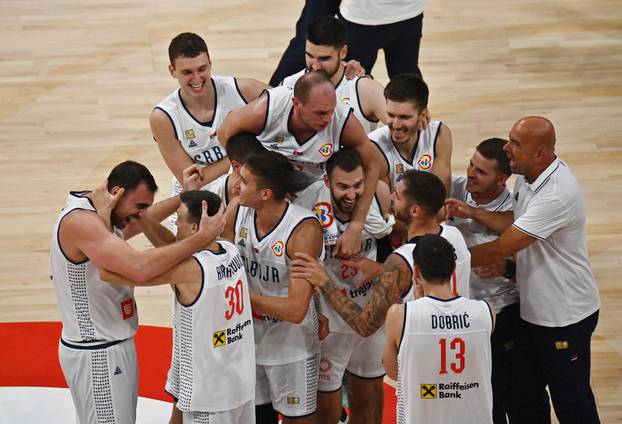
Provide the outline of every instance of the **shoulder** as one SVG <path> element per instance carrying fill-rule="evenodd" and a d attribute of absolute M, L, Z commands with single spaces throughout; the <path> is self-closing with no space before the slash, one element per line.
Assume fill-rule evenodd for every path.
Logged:
<path fill-rule="evenodd" d="M 451 188 L 451 192 L 449 197 L 457 198 L 463 200 L 465 196 L 466 188 L 467 177 L 463 175 L 458 176 L 452 175 Z"/>
<path fill-rule="evenodd" d="M 388 126 L 383 126 L 374 130 L 370 133 L 368 135 L 369 139 L 377 143 L 383 144 L 389 141 L 390 141 L 390 131 Z"/>
<path fill-rule="evenodd" d="M 302 69 L 302 70 L 294 74 L 290 75 L 286 77 L 281 81 L 280 86 L 288 87 L 289 88 L 293 88 L 295 84 L 300 77 L 305 74 L 306 70 L 307 69 Z"/>

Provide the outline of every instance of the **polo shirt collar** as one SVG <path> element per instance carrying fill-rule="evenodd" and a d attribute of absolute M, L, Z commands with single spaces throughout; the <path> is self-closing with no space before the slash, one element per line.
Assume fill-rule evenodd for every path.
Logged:
<path fill-rule="evenodd" d="M 504 188 L 500 194 L 497 197 L 487 204 L 479 204 L 473 199 L 471 194 L 465 188 L 466 196 L 465 200 L 467 204 L 478 206 L 477 207 L 492 211 L 495 211 L 503 205 L 506 200 L 511 194 L 505 185 Z"/>
<path fill-rule="evenodd" d="M 551 176 L 559 167 L 561 162 L 558 156 L 556 156 L 555 160 L 543 171 L 533 183 L 526 183 L 527 186 L 531 191 L 536 192 L 540 190 L 544 184 L 546 184 Z"/>

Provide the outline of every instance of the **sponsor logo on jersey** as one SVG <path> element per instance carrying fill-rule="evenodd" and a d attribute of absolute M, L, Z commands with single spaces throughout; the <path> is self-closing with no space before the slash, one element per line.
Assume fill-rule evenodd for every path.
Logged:
<path fill-rule="evenodd" d="M 184 137 L 189 140 L 192 139 L 196 138 L 195 133 L 193 129 L 189 129 L 184 131 Z"/>
<path fill-rule="evenodd" d="M 121 310 L 123 319 L 126 320 L 133 317 L 135 314 L 135 304 L 133 298 L 130 298 L 120 303 Z"/>
<path fill-rule="evenodd" d="M 296 405 L 300 404 L 300 398 L 295 396 L 288 396 L 287 399 L 287 403 L 291 405 Z"/>
<path fill-rule="evenodd" d="M 420 399 L 443 399 L 447 398 L 462 399 L 462 395 L 469 390 L 474 389 L 479 389 L 479 382 L 469 382 L 465 383 L 461 382 L 450 382 L 448 383 L 432 383 L 420 384 Z"/>
<path fill-rule="evenodd" d="M 564 350 L 569 348 L 569 344 L 568 341 L 555 341 L 555 346 L 556 350 Z"/>
<path fill-rule="evenodd" d="M 226 345 L 227 341 L 226 340 L 226 334 L 225 330 L 220 330 L 213 333 L 213 345 L 214 347 L 218 347 Z"/>
<path fill-rule="evenodd" d="M 284 141 L 284 136 L 276 136 L 274 140 L 274 143 L 278 144 L 282 144 Z"/>
<path fill-rule="evenodd" d="M 344 105 L 349 105 L 350 103 L 350 97 L 348 96 L 343 96 L 341 100 Z"/>
<path fill-rule="evenodd" d="M 122 374 L 122 373 L 121 369 L 117 366 L 114 372 L 114 375 L 118 375 Z"/>
<path fill-rule="evenodd" d="M 322 228 L 327 228 L 331 226 L 334 222 L 334 218 L 332 214 L 332 204 L 328 202 L 318 202 L 313 208 L 314 212 L 318 218 L 320 222 Z"/>
<path fill-rule="evenodd" d="M 404 165 L 402 164 L 396 164 L 395 166 L 395 170 L 397 174 L 401 174 L 404 173 Z"/>
<path fill-rule="evenodd" d="M 418 163 L 419 167 L 423 170 L 427 170 L 431 168 L 432 164 L 432 159 L 431 155 L 427 154 L 424 154 L 419 158 Z"/>
<path fill-rule="evenodd" d="M 285 246 L 283 242 L 281 241 L 276 241 L 271 247 L 271 248 L 273 252 L 277 257 L 281 257 L 283 255 Z"/>
<path fill-rule="evenodd" d="M 435 384 L 420 384 L 420 395 L 421 399 L 436 399 L 437 397 L 437 385 Z"/>
<path fill-rule="evenodd" d="M 333 153 L 333 144 L 329 143 L 328 143 L 324 145 L 318 150 L 321 155 L 325 158 L 329 158 Z"/>
<path fill-rule="evenodd" d="M 195 141 L 194 140 L 190 140 L 189 145 L 190 148 L 195 147 L 197 147 L 197 145 Z"/>
<path fill-rule="evenodd" d="M 213 347 L 215 348 L 231 344 L 238 341 L 243 339 L 244 335 L 244 331 L 247 327 L 251 326 L 252 322 L 249 318 L 245 322 L 238 322 L 235 326 L 220 330 L 213 333 Z"/>
<path fill-rule="evenodd" d="M 240 229 L 239 236 L 242 238 L 247 238 L 248 234 L 248 228 L 246 227 L 241 227 Z"/>

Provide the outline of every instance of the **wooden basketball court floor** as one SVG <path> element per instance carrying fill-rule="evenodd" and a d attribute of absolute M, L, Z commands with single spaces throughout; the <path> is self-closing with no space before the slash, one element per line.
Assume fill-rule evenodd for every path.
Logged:
<path fill-rule="evenodd" d="M 152 107 L 177 86 L 167 74 L 167 47 L 172 36 L 189 30 L 204 35 L 210 48 L 214 74 L 251 77 L 267 81 L 290 37 L 303 2 L 299 0 L 124 1 L 120 0 L 83 1 L 5 0 L 0 1 L 0 218 L 0 322 L 59 321 L 59 317 L 48 271 L 48 253 L 52 224 L 69 190 L 90 188 L 102 181 L 114 164 L 131 157 L 151 168 L 161 188 L 158 198 L 166 197 L 170 189 L 170 176 L 150 135 L 147 118 Z M 557 128 L 559 155 L 570 164 L 583 187 L 587 205 L 590 258 L 603 300 L 600 321 L 591 346 L 593 384 L 603 422 L 622 422 L 622 338 L 621 334 L 622 292 L 619 283 L 622 248 L 621 192 L 622 176 L 622 4 L 615 0 L 467 1 L 440 0 L 427 2 L 420 65 L 431 90 L 430 107 L 432 115 L 449 125 L 454 137 L 453 173 L 463 173 L 476 143 L 491 136 L 506 137 L 511 125 L 522 116 L 534 114 L 548 116 Z M 169 326 L 170 299 L 169 288 L 137 289 L 142 324 Z M 381 56 L 372 74 L 384 85 L 388 80 Z M 144 238 L 131 242 L 137 247 L 147 246 Z M 2 363 L 3 373 L 10 364 Z"/>

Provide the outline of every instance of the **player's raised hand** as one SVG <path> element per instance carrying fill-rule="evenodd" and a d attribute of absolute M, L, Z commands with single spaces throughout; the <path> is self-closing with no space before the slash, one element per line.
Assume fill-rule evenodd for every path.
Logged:
<path fill-rule="evenodd" d="M 339 259 L 342 264 L 355 269 L 362 273 L 362 279 L 357 285 L 358 288 L 363 284 L 371 280 L 380 275 L 383 268 L 383 264 L 382 264 L 360 255 L 353 255 L 352 257 L 345 259 Z"/>
<path fill-rule="evenodd" d="M 474 268 L 473 267 L 473 272 L 481 278 L 486 279 L 502 276 L 506 271 L 506 264 L 505 260 L 488 265 Z"/>
<path fill-rule="evenodd" d="M 200 189 L 203 177 L 203 167 L 197 164 L 193 164 L 186 168 L 182 172 L 182 182 L 183 190 L 186 191 L 196 190 Z"/>
<path fill-rule="evenodd" d="M 356 60 L 353 59 L 346 62 L 342 60 L 342 64 L 344 67 L 345 75 L 346 79 L 351 80 L 357 77 L 366 75 L 366 72 L 362 65 Z"/>
<path fill-rule="evenodd" d="M 449 198 L 445 200 L 445 206 L 447 213 L 447 218 L 456 217 L 466 219 L 472 218 L 474 214 L 474 208 L 470 206 L 464 202 L 454 198 Z"/>
<path fill-rule="evenodd" d="M 109 230 L 112 230 L 111 215 L 112 211 L 116 206 L 123 195 L 126 189 L 117 186 L 113 187 L 112 192 L 109 191 L 107 185 L 107 180 L 105 182 L 99 185 L 90 195 L 90 199 L 98 214 L 104 221 Z"/>
<path fill-rule="evenodd" d="M 225 228 L 226 220 L 224 212 L 225 210 L 224 204 L 221 202 L 218 212 L 212 216 L 208 216 L 208 207 L 207 203 L 204 199 L 202 202 L 202 213 L 198 231 L 197 234 L 205 240 L 205 245 L 209 244 L 221 234 Z"/>
<path fill-rule="evenodd" d="M 291 272 L 292 277 L 305 280 L 314 286 L 321 289 L 329 281 L 329 277 L 322 263 L 317 259 L 303 252 L 296 252 L 294 260 L 292 261 Z"/>
<path fill-rule="evenodd" d="M 337 256 L 343 258 L 348 258 L 360 252 L 361 248 L 361 231 L 363 230 L 358 230 L 351 224 L 338 238 L 334 247 L 332 251 L 333 256 Z"/>

